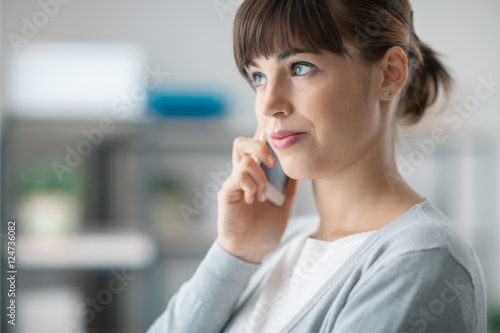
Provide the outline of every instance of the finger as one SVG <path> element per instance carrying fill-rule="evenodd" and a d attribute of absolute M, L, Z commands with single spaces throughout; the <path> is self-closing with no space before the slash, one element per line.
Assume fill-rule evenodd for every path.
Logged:
<path fill-rule="evenodd" d="M 264 141 L 263 139 L 265 138 L 265 134 L 268 134 L 268 138 L 269 137 L 271 132 L 277 127 L 276 119 L 273 119 L 268 121 L 264 124 L 260 123 L 259 122 L 255 133 L 254 139 L 255 137 L 256 139 L 260 137 L 259 134 L 260 133 L 262 137 L 262 141 Z"/>
<path fill-rule="evenodd" d="M 256 130 L 253 138 L 257 140 L 258 141 L 264 142 L 265 138 L 264 131 L 259 125 Z"/>
<path fill-rule="evenodd" d="M 239 168 L 246 171 L 250 176 L 257 186 L 257 190 L 255 194 L 256 194 L 259 201 L 266 201 L 265 193 L 266 195 L 267 180 L 265 174 L 263 170 L 250 156 L 246 156 L 241 162 Z"/>
<path fill-rule="evenodd" d="M 253 202 L 256 195 L 259 201 L 265 201 L 261 195 L 266 193 L 267 181 L 264 173 L 262 169 L 250 156 L 246 156 L 234 171 L 223 186 L 225 190 L 221 191 L 223 196 L 228 200 L 232 202 L 240 200 L 243 191 L 244 200 L 248 203 Z"/>
<path fill-rule="evenodd" d="M 248 172 L 244 170 L 241 170 L 238 176 L 238 180 L 237 182 L 240 187 L 244 192 L 244 199 L 246 203 L 251 204 L 254 200 L 258 187 Z"/>
<path fill-rule="evenodd" d="M 270 150 L 265 143 L 252 138 L 239 137 L 234 140 L 233 147 L 233 165 L 237 165 L 245 156 L 251 156 L 255 162 L 255 158 L 263 162 L 267 166 L 272 168 L 277 164 Z"/>
<path fill-rule="evenodd" d="M 259 126 L 255 132 L 254 139 L 260 142 L 265 142 L 265 139 L 264 132 Z M 261 161 L 257 156 L 254 156 L 254 160 L 258 163 Z"/>
<path fill-rule="evenodd" d="M 251 191 L 257 187 L 253 181 L 248 173 L 244 170 L 239 170 L 231 174 L 226 180 L 223 184 L 222 189 L 218 194 L 218 200 L 223 200 L 231 203 L 238 202 L 242 199 L 248 203 L 252 203 L 251 196 Z"/>

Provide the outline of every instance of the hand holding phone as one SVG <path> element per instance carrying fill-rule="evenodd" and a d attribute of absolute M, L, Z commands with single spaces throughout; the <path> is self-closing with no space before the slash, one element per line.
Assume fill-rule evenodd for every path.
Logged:
<path fill-rule="evenodd" d="M 268 141 L 264 138 L 263 131 L 258 140 L 265 142 L 271 152 L 277 163 L 273 168 L 270 168 L 260 161 L 259 160 L 259 165 L 263 170 L 266 176 L 267 182 L 266 192 L 267 200 L 276 206 L 281 207 L 285 200 L 286 191 L 289 179 L 289 178 L 284 172 L 282 168 L 279 160 Z"/>
<path fill-rule="evenodd" d="M 297 181 L 286 176 L 279 165 L 279 162 L 269 145 L 264 144 L 264 137 L 257 132 L 253 138 L 239 137 L 234 140 L 233 147 L 233 169 L 229 177 L 224 181 L 217 197 L 218 204 L 217 223 L 219 245 L 229 253 L 245 261 L 256 263 L 260 263 L 267 254 L 279 246 L 283 234 L 291 214 L 291 209 L 295 194 Z M 273 155 L 275 163 L 269 160 Z M 261 197 L 264 193 L 266 198 Z"/>

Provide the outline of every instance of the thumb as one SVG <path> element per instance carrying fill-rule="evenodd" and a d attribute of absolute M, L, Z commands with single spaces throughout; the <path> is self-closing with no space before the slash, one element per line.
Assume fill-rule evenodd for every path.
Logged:
<path fill-rule="evenodd" d="M 264 142 L 264 134 L 265 134 L 262 128 L 261 128 L 259 124 L 256 130 L 254 135 L 254 139 Z"/>
<path fill-rule="evenodd" d="M 255 134 L 254 135 L 254 139 L 259 140 L 257 141 L 265 142 L 265 139 L 264 132 L 260 126 L 261 125 L 259 125 L 256 130 Z M 258 163 L 260 163 L 260 160 L 255 156 L 252 158 Z"/>

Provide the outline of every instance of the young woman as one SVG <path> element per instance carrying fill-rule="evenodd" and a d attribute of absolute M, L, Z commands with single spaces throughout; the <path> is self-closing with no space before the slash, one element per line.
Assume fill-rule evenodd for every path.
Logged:
<path fill-rule="evenodd" d="M 283 207 L 277 207 L 266 201 L 266 178 L 255 158 L 272 167 L 277 164 L 266 144 L 254 138 L 236 138 L 233 150 L 233 170 L 218 194 L 218 237 L 191 279 L 183 285 L 148 332 L 472 332 L 486 332 L 486 305 L 483 273 L 476 255 L 464 238 L 429 200 L 415 192 L 398 173 L 394 150 L 397 126 L 417 123 L 440 89 L 449 87 L 451 78 L 431 48 L 419 40 L 413 29 L 413 12 L 409 0 L 245 0 L 236 14 L 234 29 L 234 50 L 237 67 L 256 92 L 255 107 L 259 128 L 270 143 L 290 181 Z M 289 217 L 297 183 L 301 179 L 312 179 L 318 215 Z"/>

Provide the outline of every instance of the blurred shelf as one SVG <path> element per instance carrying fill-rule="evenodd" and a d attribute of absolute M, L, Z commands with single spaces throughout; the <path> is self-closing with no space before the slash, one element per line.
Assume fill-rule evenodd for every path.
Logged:
<path fill-rule="evenodd" d="M 71 236 L 20 236 L 17 245 L 18 260 L 17 265 L 20 269 L 47 270 L 100 270 L 114 268 L 145 269 L 156 260 L 158 251 L 156 243 L 151 236 L 136 234 L 83 234 Z"/>
<path fill-rule="evenodd" d="M 241 126 L 237 126 L 226 119 L 166 118 L 145 118 L 122 120 L 109 118 L 111 129 L 109 133 L 101 133 L 105 141 L 125 140 L 131 143 L 131 148 L 141 151 L 146 151 L 195 154 L 218 153 L 231 154 L 234 139 L 239 136 L 253 137 L 253 130 Z M 99 131 L 100 120 L 82 119 L 44 119 L 9 117 L 5 119 L 12 129 L 18 132 L 22 131 L 23 135 L 21 145 L 30 142 L 35 142 L 40 137 L 47 139 L 54 137 L 60 141 L 65 140 L 69 142 L 76 140 L 86 140 L 87 138 L 82 134 L 83 130 L 92 132 Z"/>
<path fill-rule="evenodd" d="M 226 121 L 201 121 L 175 120 L 172 119 L 168 120 L 160 120 L 154 123 L 149 123 L 142 127 L 147 133 L 148 141 L 139 142 L 138 144 L 161 151 L 192 153 L 196 154 L 201 153 L 217 152 L 231 154 L 234 139 L 240 136 L 245 136 L 249 137 L 254 136 L 252 132 L 247 130 L 243 130 Z"/>
<path fill-rule="evenodd" d="M 156 230 L 155 233 L 156 239 L 161 249 L 163 256 L 168 256 L 198 255 L 206 253 L 206 252 L 217 238 L 217 228 L 215 224 L 204 222 L 195 222 L 188 224 L 183 224 L 179 223 L 172 223 L 162 226 L 161 230 Z"/>

